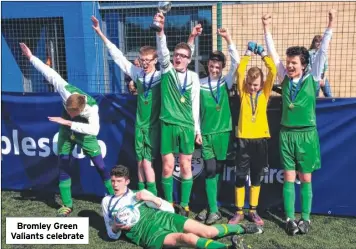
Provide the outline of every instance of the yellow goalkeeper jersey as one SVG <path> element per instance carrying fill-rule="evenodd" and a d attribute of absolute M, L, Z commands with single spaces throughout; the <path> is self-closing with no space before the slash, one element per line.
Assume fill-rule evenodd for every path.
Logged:
<path fill-rule="evenodd" d="M 263 87 L 258 94 L 251 96 L 247 89 L 245 85 L 245 74 L 248 63 L 250 59 L 250 56 L 243 56 L 241 60 L 240 64 L 237 70 L 237 88 L 239 92 L 241 104 L 239 117 L 238 126 L 236 130 L 236 137 L 241 138 L 253 139 L 262 138 L 270 138 L 270 134 L 269 129 L 267 115 L 267 106 L 268 102 L 277 73 L 276 67 L 272 59 L 268 56 L 262 57 L 265 64 L 268 69 L 268 73 L 267 78 Z M 256 111 L 253 114 L 253 109 Z"/>

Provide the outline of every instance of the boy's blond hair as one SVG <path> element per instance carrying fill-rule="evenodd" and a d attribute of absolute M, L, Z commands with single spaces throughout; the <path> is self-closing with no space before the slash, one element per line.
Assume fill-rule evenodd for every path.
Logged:
<path fill-rule="evenodd" d="M 85 107 L 86 103 L 86 99 L 84 95 L 78 94 L 73 94 L 71 95 L 70 95 L 66 102 L 66 110 L 70 112 L 79 112 L 79 113 L 83 111 Z"/>
<path fill-rule="evenodd" d="M 156 49 L 154 47 L 150 46 L 144 46 L 140 48 L 139 53 L 141 55 L 153 55 L 153 59 L 157 58 L 158 57 L 157 54 Z"/>
<path fill-rule="evenodd" d="M 257 67 L 252 67 L 248 70 L 246 80 L 246 83 L 249 82 L 256 80 L 259 76 L 261 80 L 261 84 L 260 87 L 262 88 L 264 84 L 264 75 L 261 69 Z"/>

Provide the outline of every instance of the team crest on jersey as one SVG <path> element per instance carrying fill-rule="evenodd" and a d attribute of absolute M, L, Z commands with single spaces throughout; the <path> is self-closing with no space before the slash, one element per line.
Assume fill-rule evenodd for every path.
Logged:
<path fill-rule="evenodd" d="M 201 151 L 202 150 L 198 149 L 194 151 L 192 159 L 192 170 L 193 180 L 195 179 L 202 173 L 203 169 L 203 160 L 201 157 Z M 174 178 L 178 180 L 179 182 L 182 179 L 180 174 L 179 159 L 179 155 L 177 154 L 175 154 L 175 165 L 173 173 Z"/>

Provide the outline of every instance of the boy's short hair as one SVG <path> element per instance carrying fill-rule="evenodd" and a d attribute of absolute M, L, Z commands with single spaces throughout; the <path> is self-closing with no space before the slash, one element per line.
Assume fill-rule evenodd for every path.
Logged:
<path fill-rule="evenodd" d="M 141 55 L 150 55 L 152 54 L 154 59 L 158 57 L 157 54 L 157 52 L 155 48 L 151 46 L 144 46 L 140 48 L 139 53 Z"/>
<path fill-rule="evenodd" d="M 190 47 L 187 43 L 183 42 L 182 42 L 180 43 L 179 43 L 175 46 L 174 51 L 178 50 L 179 49 L 184 49 L 188 51 L 189 53 L 189 58 L 191 58 L 192 52 Z"/>
<path fill-rule="evenodd" d="M 77 111 L 81 112 L 84 110 L 86 103 L 86 99 L 85 95 L 77 94 L 73 94 L 69 96 L 70 97 L 66 100 L 65 107 L 66 105 L 66 110 L 70 112 L 77 112 Z"/>
<path fill-rule="evenodd" d="M 286 55 L 289 57 L 299 56 L 301 61 L 301 64 L 307 68 L 306 66 L 309 64 L 309 60 L 310 56 L 308 51 L 305 47 L 299 46 L 292 46 L 294 47 L 289 47 L 286 51 Z"/>
<path fill-rule="evenodd" d="M 125 177 L 127 179 L 131 178 L 130 177 L 129 173 L 129 169 L 126 166 L 122 165 L 117 165 L 115 166 L 111 169 L 110 176 L 121 177 Z"/>
<path fill-rule="evenodd" d="M 226 64 L 226 58 L 224 54 L 220 51 L 215 51 L 211 53 L 209 57 L 208 61 L 213 61 L 222 62 L 222 68 L 225 68 Z"/>
<path fill-rule="evenodd" d="M 261 80 L 261 87 L 263 87 L 264 83 L 264 75 L 262 70 L 258 67 L 252 67 L 248 70 L 246 80 L 246 83 L 249 82 L 256 80 L 259 76 Z"/>

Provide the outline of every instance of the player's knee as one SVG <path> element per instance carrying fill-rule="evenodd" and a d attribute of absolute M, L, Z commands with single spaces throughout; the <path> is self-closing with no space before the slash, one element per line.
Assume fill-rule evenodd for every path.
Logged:
<path fill-rule="evenodd" d="M 144 171 L 148 171 L 148 170 L 152 169 L 151 163 L 150 162 L 142 161 L 144 162 L 140 165 L 143 167 Z"/>
<path fill-rule="evenodd" d="M 163 167 L 162 171 L 162 175 L 165 176 L 171 176 L 173 173 L 173 169 L 175 168 L 166 166 L 164 167 Z"/>
<path fill-rule="evenodd" d="M 215 159 L 207 159 L 209 160 L 204 160 L 204 165 L 205 165 L 204 169 L 205 167 L 206 178 L 214 178 L 216 175 L 216 163 Z"/>
<path fill-rule="evenodd" d="M 216 236 L 216 232 L 214 232 L 213 227 L 207 226 L 207 228 L 202 231 L 201 232 L 201 237 L 208 238 L 214 238 Z"/>
<path fill-rule="evenodd" d="M 167 160 L 163 162 L 163 173 L 169 173 L 173 172 L 174 166 L 174 161 Z"/>
<path fill-rule="evenodd" d="M 223 173 L 224 165 L 225 165 L 225 161 L 217 160 L 216 163 L 216 172 L 219 173 Z"/>
<path fill-rule="evenodd" d="M 245 186 L 246 180 L 246 175 L 236 175 L 235 180 L 235 187 L 239 187 L 238 188 Z"/>
<path fill-rule="evenodd" d="M 253 175 L 252 173 L 250 177 L 251 185 L 256 186 L 261 186 L 261 179 L 262 181 L 260 174 L 258 174 L 254 173 Z"/>
<path fill-rule="evenodd" d="M 183 242 L 185 242 L 185 243 L 190 245 L 195 244 L 195 238 L 196 236 L 192 233 L 183 233 L 181 236 Z"/>
<path fill-rule="evenodd" d="M 191 162 L 191 160 L 183 160 L 181 161 L 180 162 L 180 170 L 182 175 L 186 175 L 191 173 L 192 169 Z"/>
<path fill-rule="evenodd" d="M 179 159 L 179 163 L 181 167 L 186 167 L 191 166 L 191 157 L 180 157 Z"/>
<path fill-rule="evenodd" d="M 58 158 L 58 163 L 59 167 L 64 167 L 68 165 L 69 165 L 70 160 L 70 156 L 68 155 L 59 155 Z"/>

